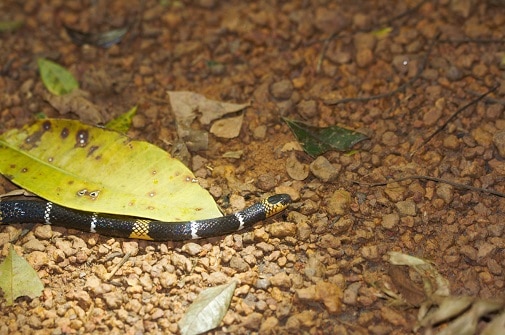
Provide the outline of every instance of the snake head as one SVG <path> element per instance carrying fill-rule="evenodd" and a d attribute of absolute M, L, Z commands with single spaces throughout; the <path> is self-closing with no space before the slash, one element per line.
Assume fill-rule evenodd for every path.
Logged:
<path fill-rule="evenodd" d="M 261 202 L 264 206 L 266 211 L 266 217 L 269 217 L 281 212 L 282 211 L 287 208 L 287 207 L 292 201 L 291 197 L 287 194 L 276 194 L 265 199 Z"/>

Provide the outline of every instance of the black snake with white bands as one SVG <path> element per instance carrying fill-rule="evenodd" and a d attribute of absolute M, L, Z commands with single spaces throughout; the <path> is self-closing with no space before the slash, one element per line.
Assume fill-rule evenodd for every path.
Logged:
<path fill-rule="evenodd" d="M 278 194 L 269 197 L 243 210 L 222 217 L 184 222 L 166 222 L 132 217 L 95 213 L 76 210 L 60 206 L 51 202 L 34 200 L 6 200 L 0 201 L 0 224 L 29 223 L 38 223 L 51 224 L 115 237 L 132 238 L 159 241 L 177 241 L 203 238 L 224 235 L 252 226 L 256 223 L 283 211 L 292 200 L 288 194 Z"/>

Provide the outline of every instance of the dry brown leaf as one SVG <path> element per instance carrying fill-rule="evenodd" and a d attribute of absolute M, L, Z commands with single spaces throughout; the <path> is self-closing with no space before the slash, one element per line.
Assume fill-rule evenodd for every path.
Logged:
<path fill-rule="evenodd" d="M 47 92 L 43 98 L 61 114 L 73 113 L 77 115 L 82 122 L 90 124 L 97 124 L 104 123 L 105 119 L 101 113 L 99 107 L 89 100 L 89 93 L 83 90 L 75 89 L 72 92 L 64 95 L 58 96 L 48 93 Z"/>

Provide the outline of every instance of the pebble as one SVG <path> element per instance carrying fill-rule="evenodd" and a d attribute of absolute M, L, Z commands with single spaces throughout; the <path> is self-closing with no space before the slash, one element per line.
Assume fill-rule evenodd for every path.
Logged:
<path fill-rule="evenodd" d="M 49 225 L 43 224 L 45 225 L 40 225 L 35 228 L 34 231 L 34 236 L 42 240 L 48 240 L 52 238 L 53 234 L 53 232 L 51 226 Z"/>
<path fill-rule="evenodd" d="M 308 177 L 309 173 L 309 165 L 299 162 L 294 152 L 292 152 L 286 161 L 286 170 L 288 174 L 292 179 L 301 181 L 306 179 Z"/>
<path fill-rule="evenodd" d="M 381 140 L 384 145 L 390 147 L 397 146 L 399 142 L 398 136 L 393 132 L 391 131 L 386 131 L 382 136 Z"/>
<path fill-rule="evenodd" d="M 416 206 L 413 200 L 406 200 L 404 201 L 400 201 L 396 203 L 396 206 L 399 212 L 400 216 L 415 216 L 416 214 Z"/>
<path fill-rule="evenodd" d="M 187 253 L 192 256 L 194 256 L 198 255 L 202 252 L 203 248 L 200 244 L 192 242 L 187 242 L 189 243 L 184 244 L 182 248 L 180 249 L 184 252 Z"/>
<path fill-rule="evenodd" d="M 306 221 L 302 221 L 304 222 L 297 223 L 297 238 L 302 241 L 307 241 L 309 238 L 312 231 L 310 226 L 309 225 Z"/>
<path fill-rule="evenodd" d="M 257 330 L 259 327 L 261 323 L 263 316 L 261 313 L 253 312 L 245 317 L 243 322 L 243 326 L 249 329 L 253 330 Z"/>
<path fill-rule="evenodd" d="M 174 287 L 177 283 L 178 279 L 176 274 L 175 273 L 171 273 L 164 271 L 166 272 L 162 272 L 159 277 L 160 283 L 161 286 L 166 289 Z"/>
<path fill-rule="evenodd" d="M 317 115 L 318 111 L 317 109 L 317 105 L 316 101 L 312 100 L 302 100 L 297 104 L 296 108 L 298 113 L 305 119 L 310 119 Z"/>
<path fill-rule="evenodd" d="M 374 58 L 373 55 L 372 50 L 368 49 L 361 49 L 357 51 L 356 56 L 356 63 L 358 67 L 364 68 L 370 66 L 372 63 Z"/>
<path fill-rule="evenodd" d="M 443 140 L 443 146 L 448 149 L 452 150 L 456 150 L 458 149 L 460 145 L 460 141 L 458 140 L 457 136 L 451 134 L 451 135 L 446 136 Z"/>
<path fill-rule="evenodd" d="M 313 326 L 315 324 L 315 320 L 317 316 L 316 312 L 312 310 L 306 310 L 299 313 L 293 315 L 288 318 L 286 322 L 285 326 L 289 333 L 296 333 L 300 332 L 301 328 L 305 327 L 305 328 Z"/>
<path fill-rule="evenodd" d="M 274 83 L 270 86 L 270 93 L 275 99 L 280 100 L 287 100 L 292 96 L 294 89 L 293 83 L 289 79 L 285 79 Z"/>
<path fill-rule="evenodd" d="M 23 248 L 24 247 L 26 252 L 37 251 L 43 251 L 45 250 L 45 246 L 43 242 L 37 239 L 32 239 L 23 244 Z"/>
<path fill-rule="evenodd" d="M 336 249 L 341 247 L 341 240 L 332 234 L 326 234 L 322 236 L 321 236 L 318 245 L 322 248 L 331 248 Z"/>
<path fill-rule="evenodd" d="M 274 316 L 270 316 L 265 319 L 261 324 L 258 333 L 268 335 L 272 334 L 272 335 L 277 333 L 278 331 L 279 320 L 275 317 Z"/>
<path fill-rule="evenodd" d="M 330 10 L 325 6 L 321 6 L 316 9 L 314 20 L 314 26 L 318 29 L 325 33 L 330 34 L 341 31 L 346 28 L 349 24 L 348 19 L 344 15 L 340 14 L 338 10 Z"/>
<path fill-rule="evenodd" d="M 303 289 L 295 290 L 297 298 L 303 301 L 314 302 L 323 302 L 328 312 L 333 313 L 337 313 L 341 310 L 342 304 L 342 300 L 343 294 L 341 289 L 335 284 L 327 282 L 321 280 L 315 284 Z"/>
<path fill-rule="evenodd" d="M 122 243 L 122 250 L 124 254 L 130 253 L 130 256 L 136 256 L 138 253 L 139 249 L 138 242 L 134 241 L 127 241 Z"/>
<path fill-rule="evenodd" d="M 362 283 L 360 282 L 355 282 L 353 283 L 352 283 L 344 290 L 343 295 L 343 302 L 347 305 L 356 305 L 357 303 L 358 294 L 360 287 L 361 289 Z"/>
<path fill-rule="evenodd" d="M 327 209 L 329 214 L 333 216 L 342 215 L 348 213 L 351 201 L 351 196 L 349 192 L 341 189 L 335 191 L 328 200 L 327 205 Z"/>
<path fill-rule="evenodd" d="M 305 266 L 304 273 L 309 279 L 313 280 L 316 278 L 322 278 L 324 275 L 326 271 L 326 267 L 325 266 L 318 258 L 313 255 L 309 256 L 309 257 Z"/>
<path fill-rule="evenodd" d="M 249 270 L 250 268 L 248 264 L 243 258 L 236 256 L 232 256 L 230 260 L 230 267 L 240 272 L 245 272 Z"/>
<path fill-rule="evenodd" d="M 266 173 L 261 175 L 260 175 L 257 180 L 256 185 L 258 188 L 264 191 L 269 191 L 273 189 L 276 185 L 277 181 L 274 174 L 269 172 Z"/>
<path fill-rule="evenodd" d="M 319 179 L 324 182 L 330 182 L 336 180 L 338 176 L 341 169 L 340 165 L 335 166 L 330 163 L 324 156 L 318 156 L 310 165 L 310 170 L 314 176 L 315 176 Z"/>
<path fill-rule="evenodd" d="M 499 155 L 503 158 L 505 158 L 505 130 L 503 130 L 496 132 L 493 136 L 492 141 L 494 145 L 498 151 Z"/>
<path fill-rule="evenodd" d="M 26 256 L 26 259 L 35 270 L 39 270 L 42 266 L 46 266 L 49 262 L 49 258 L 46 252 L 40 251 L 33 251 Z"/>
<path fill-rule="evenodd" d="M 292 283 L 290 277 L 284 272 L 280 272 L 271 277 L 270 278 L 270 282 L 273 286 L 288 289 L 291 287 Z"/>
<path fill-rule="evenodd" d="M 267 232 L 273 237 L 282 238 L 289 236 L 296 236 L 297 232 L 297 227 L 295 223 L 294 223 L 282 221 L 280 222 L 276 222 L 270 225 L 266 228 Z"/>
<path fill-rule="evenodd" d="M 390 213 L 392 214 L 387 214 L 382 217 L 381 226 L 387 229 L 391 229 L 395 228 L 398 224 L 400 220 L 400 218 L 398 214 L 396 213 Z"/>
<path fill-rule="evenodd" d="M 445 204 L 449 204 L 452 202 L 454 193 L 453 188 L 451 185 L 443 183 L 440 184 L 436 186 L 436 193 L 440 198 L 444 200 Z"/>

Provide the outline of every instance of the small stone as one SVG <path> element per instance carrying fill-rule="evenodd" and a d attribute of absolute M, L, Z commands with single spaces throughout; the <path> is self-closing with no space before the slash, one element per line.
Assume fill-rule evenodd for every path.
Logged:
<path fill-rule="evenodd" d="M 341 247 L 341 240 L 335 236 L 331 234 L 325 234 L 320 238 L 319 245 L 322 248 L 331 248 L 336 249 Z"/>
<path fill-rule="evenodd" d="M 45 246 L 44 243 L 43 243 L 37 239 L 32 239 L 23 244 L 23 246 L 27 252 L 36 251 L 43 251 L 45 250 Z"/>
<path fill-rule="evenodd" d="M 333 216 L 342 215 L 346 214 L 349 209 L 351 201 L 351 196 L 349 192 L 344 190 L 336 190 L 332 195 L 328 201 L 327 206 L 328 213 Z"/>
<path fill-rule="evenodd" d="M 400 201 L 396 203 L 396 206 L 401 216 L 415 216 L 416 214 L 416 206 L 413 200 L 407 200 L 405 201 Z"/>
<path fill-rule="evenodd" d="M 434 126 L 441 117 L 445 106 L 445 98 L 441 98 L 436 101 L 434 106 L 426 112 L 423 116 L 423 123 L 427 126 Z"/>
<path fill-rule="evenodd" d="M 465 245 L 460 248 L 460 253 L 468 258 L 473 261 L 476 261 L 477 259 L 477 250 L 471 246 L 469 245 Z"/>
<path fill-rule="evenodd" d="M 122 243 L 122 249 L 123 253 L 127 254 L 128 252 L 130 255 L 131 256 L 136 256 L 138 253 L 139 249 L 138 242 L 134 241 L 128 241 Z"/>
<path fill-rule="evenodd" d="M 215 271 L 217 272 L 212 272 L 207 279 L 208 284 L 213 286 L 218 285 L 225 283 L 227 283 L 229 280 L 229 276 L 224 273 L 220 271 Z"/>
<path fill-rule="evenodd" d="M 166 289 L 174 287 L 177 283 L 177 281 L 178 279 L 176 274 L 174 273 L 170 273 L 165 271 L 160 274 L 159 278 L 161 286 Z"/>
<path fill-rule="evenodd" d="M 90 305 L 91 307 L 92 301 L 88 292 L 79 289 L 75 289 L 70 291 L 66 294 L 66 298 L 70 300 L 76 300 L 81 308 L 85 309 L 85 310 L 89 308 Z"/>
<path fill-rule="evenodd" d="M 323 277 L 325 272 L 326 272 L 326 268 L 322 262 L 316 257 L 312 255 L 308 258 L 304 271 L 305 275 L 311 279 L 316 278 L 321 278 Z"/>
<path fill-rule="evenodd" d="M 267 173 L 260 175 L 257 180 L 256 185 L 259 188 L 264 191 L 269 191 L 273 189 L 276 186 L 277 182 L 275 176 L 271 173 Z"/>
<path fill-rule="evenodd" d="M 245 328 L 253 330 L 257 330 L 260 326 L 263 315 L 261 313 L 253 312 L 245 317 L 245 319 L 242 324 Z"/>
<path fill-rule="evenodd" d="M 28 262 L 35 270 L 39 270 L 42 266 L 46 266 L 49 262 L 49 258 L 46 252 L 38 251 L 34 251 L 30 253 L 26 256 L 27 263 Z"/>
<path fill-rule="evenodd" d="M 270 92 L 272 96 L 276 99 L 281 100 L 288 100 L 291 96 L 293 93 L 294 88 L 293 84 L 290 80 L 286 79 L 273 83 L 270 87 Z"/>
<path fill-rule="evenodd" d="M 250 268 L 248 264 L 243 258 L 236 256 L 232 256 L 230 260 L 230 267 L 240 272 L 245 272 L 249 270 Z"/>
<path fill-rule="evenodd" d="M 199 244 L 193 242 L 189 242 L 189 243 L 184 244 L 182 248 L 180 249 L 184 252 L 187 253 L 192 256 L 195 256 L 201 253 L 203 249 L 203 247 Z"/>
<path fill-rule="evenodd" d="M 373 55 L 372 50 L 368 49 L 362 49 L 357 51 L 356 56 L 356 62 L 357 66 L 363 68 L 371 65 L 371 64 L 373 60 Z"/>
<path fill-rule="evenodd" d="M 312 231 L 311 228 L 307 222 L 301 222 L 297 224 L 297 237 L 299 240 L 304 241 L 308 240 Z"/>
<path fill-rule="evenodd" d="M 60 249 L 67 257 L 75 254 L 76 250 L 72 248 L 72 244 L 70 241 L 63 239 L 57 239 L 55 244 L 59 251 Z"/>
<path fill-rule="evenodd" d="M 341 310 L 342 304 L 342 300 L 343 294 L 341 289 L 335 284 L 323 281 L 319 281 L 316 285 L 316 293 L 327 309 L 331 313 L 337 313 Z"/>
<path fill-rule="evenodd" d="M 448 149 L 455 150 L 457 150 L 459 147 L 460 143 L 457 137 L 457 136 L 451 134 L 451 135 L 445 137 L 443 141 L 443 146 Z"/>
<path fill-rule="evenodd" d="M 446 204 L 450 204 L 452 202 L 453 198 L 453 187 L 450 185 L 443 183 L 442 183 L 438 185 L 437 184 L 436 193 L 441 199 L 443 199 Z"/>
<path fill-rule="evenodd" d="M 253 131 L 253 138 L 257 140 L 261 140 L 265 139 L 267 131 L 267 129 L 266 125 L 261 125 L 259 126 L 254 128 Z"/>
<path fill-rule="evenodd" d="M 51 226 L 49 225 L 43 224 L 45 225 L 40 225 L 35 228 L 34 231 L 34 236 L 42 240 L 48 240 L 52 238 L 53 234 L 53 232 Z"/>
<path fill-rule="evenodd" d="M 284 272 L 281 272 L 269 278 L 272 285 L 278 287 L 288 289 L 291 287 L 291 280 L 289 276 Z"/>
<path fill-rule="evenodd" d="M 460 69 L 459 67 L 452 65 L 448 68 L 446 75 L 447 79 L 448 79 L 453 82 L 461 80 L 463 77 L 463 73 Z"/>
<path fill-rule="evenodd" d="M 349 285 L 345 290 L 343 294 L 343 302 L 347 305 L 356 305 L 357 303 L 358 294 L 360 287 L 361 289 L 362 283 L 360 282 L 354 282 Z"/>
<path fill-rule="evenodd" d="M 398 137 L 394 132 L 390 131 L 386 131 L 382 136 L 382 143 L 386 146 L 390 147 L 394 147 L 398 145 L 399 141 Z"/>
<path fill-rule="evenodd" d="M 387 214 L 383 216 L 381 224 L 384 228 L 388 229 L 392 229 L 397 226 L 400 220 L 400 218 L 398 214 L 396 213 L 390 213 L 392 214 Z"/>
<path fill-rule="evenodd" d="M 309 173 L 309 166 L 298 161 L 294 152 L 292 152 L 286 161 L 286 170 L 288 174 L 292 179 L 302 181 L 300 180 L 304 180 L 308 177 Z"/>
<path fill-rule="evenodd" d="M 283 222 L 277 222 L 270 225 L 266 228 L 272 237 L 283 238 L 289 236 L 296 236 L 297 231 L 297 227 L 296 224 L 290 222 L 286 222 L 282 221 Z"/>
<path fill-rule="evenodd" d="M 376 40 L 375 36 L 371 33 L 361 33 L 357 32 L 359 33 L 354 34 L 354 37 L 353 42 L 356 49 L 359 50 L 369 49 L 370 51 L 374 49 L 376 45 Z"/>
<path fill-rule="evenodd" d="M 315 27 L 325 33 L 330 34 L 341 31 L 350 24 L 347 19 L 344 15 L 340 14 L 338 10 L 329 10 L 326 6 L 322 6 L 317 8 L 315 14 L 314 23 Z"/>
<path fill-rule="evenodd" d="M 480 126 L 480 127 L 473 129 L 471 133 L 476 142 L 480 145 L 487 147 L 491 146 L 492 143 L 494 143 L 494 137 L 491 133 L 487 131 L 484 126 Z"/>
<path fill-rule="evenodd" d="M 378 260 L 380 257 L 378 249 L 379 248 L 375 245 L 371 245 L 369 246 L 363 246 L 361 250 L 361 254 L 364 259 L 371 260 Z"/>
<path fill-rule="evenodd" d="M 278 329 L 279 321 L 276 317 L 271 316 L 266 319 L 262 322 L 258 333 L 267 335 L 272 334 L 272 335 L 277 333 Z"/>
<path fill-rule="evenodd" d="M 109 309 L 117 309 L 121 307 L 123 303 L 123 295 L 119 294 L 116 292 L 110 292 L 103 294 L 103 298 L 105 302 L 105 303 Z"/>
<path fill-rule="evenodd" d="M 310 119 L 317 115 L 317 105 L 316 101 L 312 100 L 303 100 L 297 104 L 297 112 L 301 115 L 306 119 Z"/>
<path fill-rule="evenodd" d="M 310 170 L 316 177 L 324 182 L 328 182 L 336 180 L 340 171 L 341 167 L 339 164 L 338 168 L 330 163 L 324 156 L 320 156 L 314 160 L 310 165 Z"/>
<path fill-rule="evenodd" d="M 494 135 L 492 140 L 494 145 L 498 151 L 499 155 L 503 158 L 505 158 L 505 130 L 501 130 L 503 131 L 496 132 Z"/>

